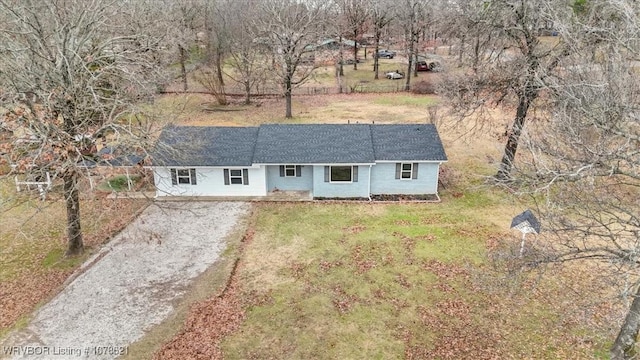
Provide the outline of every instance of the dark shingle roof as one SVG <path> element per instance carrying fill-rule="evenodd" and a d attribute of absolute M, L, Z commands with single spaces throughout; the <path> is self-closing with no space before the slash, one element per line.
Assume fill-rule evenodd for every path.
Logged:
<path fill-rule="evenodd" d="M 373 163 L 375 159 L 372 146 L 371 133 L 368 125 L 362 124 L 294 124 L 284 125 L 273 124 L 260 126 L 255 154 L 253 159 L 254 163 L 264 163 L 281 164 L 286 163 L 301 164 L 354 163 Z"/>
<path fill-rule="evenodd" d="M 446 155 L 436 129 L 434 125 L 379 125 L 357 124 L 266 124 L 259 127 L 205 127 L 171 126 L 164 129 L 152 154 L 153 166 L 249 166 L 254 163 L 263 164 L 355 164 L 372 163 L 377 160 L 402 161 L 447 161 Z"/>
<path fill-rule="evenodd" d="M 539 234 L 541 229 L 541 226 L 538 220 L 534 215 L 531 210 L 527 209 L 527 210 L 513 218 L 511 225 L 511 229 L 522 223 L 526 221 L 535 231 L 535 232 Z"/>
<path fill-rule="evenodd" d="M 431 124 L 402 124 L 400 125 L 372 125 L 372 134 L 375 156 L 375 160 L 405 160 L 446 161 L 447 159 L 444 149 L 435 126 Z"/>
<path fill-rule="evenodd" d="M 258 127 L 219 127 L 171 126 L 164 129 L 152 154 L 153 165 L 168 166 L 247 166 L 251 165 L 258 132 Z"/>

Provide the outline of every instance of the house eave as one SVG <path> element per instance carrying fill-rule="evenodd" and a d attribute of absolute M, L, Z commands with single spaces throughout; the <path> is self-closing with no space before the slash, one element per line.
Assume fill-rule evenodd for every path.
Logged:
<path fill-rule="evenodd" d="M 375 162 L 356 162 L 350 163 L 352 162 L 338 163 L 308 163 L 288 162 L 283 163 L 254 163 L 254 165 L 261 166 L 273 166 L 290 165 L 313 166 L 364 166 L 375 165 Z"/>
<path fill-rule="evenodd" d="M 448 162 L 448 160 L 417 160 L 405 159 L 403 160 L 377 160 L 374 162 L 379 163 L 402 163 L 402 162 L 406 163 L 410 162 L 415 163 L 436 163 L 440 164 L 441 163 Z"/>

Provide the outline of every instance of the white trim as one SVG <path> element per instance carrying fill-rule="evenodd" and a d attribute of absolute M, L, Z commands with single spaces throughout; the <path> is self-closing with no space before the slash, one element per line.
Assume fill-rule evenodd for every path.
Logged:
<path fill-rule="evenodd" d="M 406 162 L 402 163 L 401 161 L 400 166 L 400 180 L 405 180 L 403 181 L 410 180 L 408 181 L 413 180 L 413 163 L 408 163 Z M 410 169 L 405 171 L 403 167 L 406 164 L 410 165 Z M 402 174 L 407 172 L 408 171 L 409 172 L 409 176 L 408 178 L 404 178 Z"/>
<path fill-rule="evenodd" d="M 372 201 L 371 194 L 371 179 L 372 165 L 369 166 L 368 183 L 368 200 L 371 201 Z"/>
<path fill-rule="evenodd" d="M 375 163 L 295 163 L 296 165 L 305 166 L 360 166 L 375 165 Z M 269 166 L 291 165 L 291 163 L 281 163 L 283 164 L 277 163 L 279 164 L 273 163 L 257 163 L 253 165 L 268 166 Z"/>
<path fill-rule="evenodd" d="M 353 182 L 353 169 L 354 165 L 336 165 L 332 166 L 329 166 L 329 183 L 336 184 L 352 184 Z M 335 167 L 349 167 L 350 169 L 350 181 L 332 181 L 332 167 Z"/>
<path fill-rule="evenodd" d="M 297 165 L 288 164 L 286 165 L 281 165 L 284 166 L 284 177 L 297 177 Z M 287 175 L 287 170 L 293 170 L 293 175 Z M 289 169 L 286 168 L 289 167 Z"/>
<path fill-rule="evenodd" d="M 446 162 L 448 162 L 448 160 L 420 160 L 377 160 L 374 162 L 379 163 L 436 163 L 440 164 Z"/>
<path fill-rule="evenodd" d="M 227 168 L 228 170 L 228 177 L 229 185 L 244 185 L 244 168 Z M 240 183 L 234 183 L 233 184 L 232 179 L 237 179 L 239 178 L 241 180 Z M 234 171 L 240 171 L 240 175 L 232 175 L 231 172 Z"/>
<path fill-rule="evenodd" d="M 194 166 L 172 165 L 157 165 L 143 166 L 144 169 L 169 168 L 184 168 L 207 169 L 224 169 L 235 168 L 250 169 L 248 168 L 255 169 L 259 169 L 261 166 L 254 164 L 252 165 L 235 165 L 213 166 Z"/>
<path fill-rule="evenodd" d="M 194 185 L 192 180 L 191 173 L 191 169 L 193 168 L 170 168 L 176 171 L 176 186 L 183 185 Z M 180 175 L 180 171 L 186 171 L 188 175 Z M 180 181 L 181 177 L 183 179 L 188 179 L 188 182 L 182 182 Z"/>

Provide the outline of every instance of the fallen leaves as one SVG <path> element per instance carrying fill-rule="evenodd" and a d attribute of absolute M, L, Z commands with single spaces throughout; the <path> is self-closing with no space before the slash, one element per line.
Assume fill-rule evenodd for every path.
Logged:
<path fill-rule="evenodd" d="M 249 294 L 248 299 L 243 299 L 238 278 L 238 269 L 242 266 L 241 261 L 237 260 L 230 275 L 229 280 L 219 295 L 196 304 L 190 309 L 188 317 L 182 330 L 171 340 L 163 345 L 161 349 L 154 355 L 154 359 L 163 360 L 183 359 L 206 360 L 222 359 L 223 355 L 220 345 L 223 338 L 239 328 L 246 316 L 244 307 L 248 302 L 255 305 L 267 303 L 271 300 L 269 294 Z M 240 254 L 253 239 L 255 226 L 251 223 L 244 237 L 240 249 Z M 299 272 L 302 268 L 303 264 L 298 264 Z"/>

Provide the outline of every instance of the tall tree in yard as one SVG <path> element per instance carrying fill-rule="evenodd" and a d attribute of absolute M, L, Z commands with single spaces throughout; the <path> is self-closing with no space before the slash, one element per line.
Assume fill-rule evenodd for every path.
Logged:
<path fill-rule="evenodd" d="M 374 79 L 379 79 L 379 60 L 377 55 L 380 49 L 380 44 L 383 31 L 391 22 L 393 18 L 391 11 L 391 5 L 385 1 L 373 1 L 370 10 L 370 17 L 373 28 L 374 36 Z"/>
<path fill-rule="evenodd" d="M 368 19 L 369 13 L 367 10 L 368 1 L 364 0 L 340 0 L 342 7 L 343 16 L 345 17 L 349 37 L 354 41 L 353 54 L 354 63 L 353 64 L 354 70 L 357 70 L 358 48 L 358 42 L 365 29 L 365 25 Z"/>
<path fill-rule="evenodd" d="M 405 91 L 410 91 L 411 75 L 414 65 L 414 58 L 416 58 L 418 41 L 423 29 L 421 25 L 425 19 L 426 3 L 424 0 L 403 0 L 400 5 L 396 8 L 396 16 L 398 19 L 398 23 L 401 25 L 404 36 L 405 46 L 408 62 L 405 80 Z"/>
<path fill-rule="evenodd" d="M 256 20 L 256 26 L 258 33 L 256 38 L 270 48 L 273 54 L 275 66 L 273 70 L 281 85 L 286 104 L 285 113 L 286 118 L 292 118 L 292 94 L 293 88 L 305 82 L 311 75 L 314 68 L 313 60 L 308 58 L 312 53 L 314 47 L 322 36 L 326 18 L 326 9 L 328 2 L 316 0 L 310 1 L 284 0 L 264 0 L 259 5 L 259 14 Z"/>
<path fill-rule="evenodd" d="M 255 8 L 251 6 L 252 0 L 234 0 L 228 2 L 223 9 L 225 16 L 229 21 L 230 29 L 229 34 L 233 45 L 229 49 L 229 56 L 228 63 L 230 70 L 225 72 L 227 76 L 243 88 L 245 95 L 245 104 L 251 103 L 251 91 L 263 84 L 266 83 L 267 75 L 269 71 L 268 62 L 269 55 L 265 48 L 255 41 L 257 32 L 255 28 L 254 20 L 257 16 Z"/>
<path fill-rule="evenodd" d="M 131 113 L 134 103 L 145 99 L 156 90 L 157 69 L 162 57 L 158 51 L 160 34 L 150 35 L 147 31 L 161 29 L 148 23 L 141 27 L 143 20 L 154 17 L 153 9 L 147 1 L 139 1 L 134 4 L 127 2 L 92 0 L 0 0 L 0 10 L 4 15 L 4 20 L 0 25 L 0 81 L 5 110 L 0 123 L 15 135 L 22 129 L 27 138 L 15 138 L 4 150 L 7 161 L 15 165 L 15 171 L 34 173 L 49 171 L 63 181 L 63 194 L 67 211 L 68 255 L 82 253 L 83 246 L 78 182 L 82 172 L 79 164 L 85 155 L 92 151 L 92 136 L 109 130 L 123 137 L 134 138 L 142 134 L 131 130 Z"/>
<path fill-rule="evenodd" d="M 522 142 L 526 150 L 514 174 L 518 188 L 540 202 L 539 208 L 547 233 L 553 236 L 527 259 L 530 264 L 550 263 L 585 262 L 591 268 L 598 267 L 600 274 L 629 301 L 624 318 L 617 319 L 621 324 L 610 353 L 612 360 L 637 359 L 636 341 L 640 328 L 640 86 L 636 63 L 640 56 L 638 21 L 640 10 L 634 1 L 616 1 L 577 1 L 571 6 L 557 12 L 570 22 L 556 22 L 554 30 L 559 32 L 568 46 L 567 54 L 561 61 L 562 68 L 555 77 L 549 77 L 544 81 L 549 92 L 544 123 L 532 123 L 529 131 L 523 133 Z"/>
<path fill-rule="evenodd" d="M 549 79 L 556 77 L 559 65 L 570 49 L 567 42 L 557 39 L 547 42 L 540 41 L 539 30 L 546 24 L 555 20 L 555 10 L 567 8 L 566 2 L 551 0 L 536 0 L 532 1 L 514 0 L 469 1 L 459 8 L 460 25 L 458 37 L 466 39 L 461 55 L 462 66 L 468 70 L 465 74 L 455 73 L 445 82 L 444 92 L 461 118 L 465 119 L 472 114 L 482 114 L 486 106 L 495 106 L 501 104 L 514 109 L 514 119 L 507 132 L 507 141 L 496 177 L 500 181 L 509 180 L 521 136 L 530 113 L 530 109 L 539 98 Z"/>

